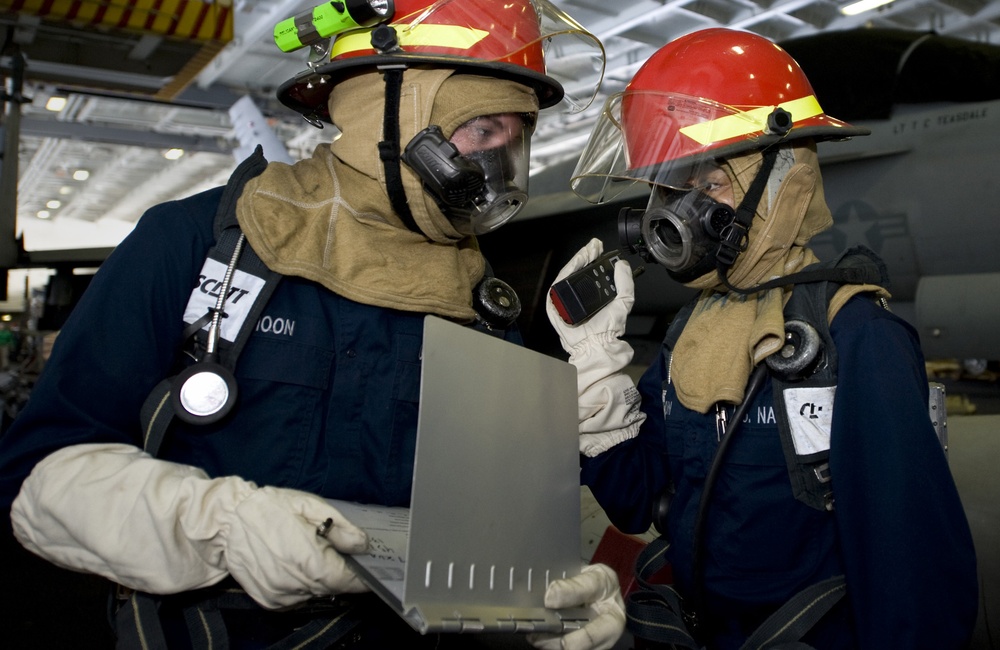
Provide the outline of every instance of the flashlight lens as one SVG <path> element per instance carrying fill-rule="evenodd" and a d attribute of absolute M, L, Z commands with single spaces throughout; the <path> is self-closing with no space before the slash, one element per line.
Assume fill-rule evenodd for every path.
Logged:
<path fill-rule="evenodd" d="M 390 10 L 390 0 L 370 0 L 370 5 L 372 10 L 380 16 L 384 16 L 388 14 Z"/>

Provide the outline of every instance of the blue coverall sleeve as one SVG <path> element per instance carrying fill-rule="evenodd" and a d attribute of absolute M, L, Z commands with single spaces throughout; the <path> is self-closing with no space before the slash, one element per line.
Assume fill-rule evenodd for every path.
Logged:
<path fill-rule="evenodd" d="M 655 504 L 669 482 L 669 470 L 664 430 L 664 417 L 662 405 L 662 386 L 666 376 L 662 355 L 643 375 L 638 386 L 642 399 L 641 408 L 647 414 L 637 437 L 620 443 L 594 458 L 581 457 L 582 467 L 581 482 L 588 486 L 612 523 L 622 532 L 636 534 L 646 532 L 651 524 Z"/>
<path fill-rule="evenodd" d="M 0 441 L 0 499 L 4 508 L 9 508 L 23 481 L 36 463 L 54 450 L 74 444 L 115 442 L 142 445 L 139 409 L 153 387 L 168 375 L 181 341 L 184 308 L 212 241 L 212 223 L 218 199 L 213 190 L 193 199 L 159 205 L 143 215 L 132 232 L 104 262 L 59 333 L 53 352 L 33 389 L 29 402 Z"/>
<path fill-rule="evenodd" d="M 970 530 L 944 453 L 928 416 L 928 381 L 916 333 L 908 325 L 885 311 L 857 326 L 838 331 L 836 318 L 831 329 L 839 353 L 838 386 L 835 401 L 830 459 L 837 525 L 851 604 L 862 649 L 896 648 L 948 650 L 966 648 L 976 621 L 978 592 L 975 552 Z"/>

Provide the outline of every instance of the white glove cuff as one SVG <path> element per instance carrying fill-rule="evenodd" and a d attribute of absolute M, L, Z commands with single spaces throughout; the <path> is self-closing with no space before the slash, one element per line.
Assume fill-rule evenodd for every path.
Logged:
<path fill-rule="evenodd" d="M 570 361 L 577 369 L 578 392 L 579 396 L 580 450 L 586 456 L 593 457 L 624 441 L 636 436 L 645 416 L 640 409 L 640 396 L 631 378 L 622 372 L 632 359 L 633 351 L 630 345 L 616 337 L 613 332 L 604 332 L 587 338 L 574 348 Z"/>
<path fill-rule="evenodd" d="M 633 351 L 630 345 L 619 338 L 623 332 L 608 330 L 593 334 L 581 340 L 569 349 L 569 362 L 578 367 L 602 362 L 605 358 L 609 358 L 623 367 L 629 363 L 633 355 Z"/>
<path fill-rule="evenodd" d="M 579 440 L 580 453 L 587 457 L 595 457 L 620 443 L 637 436 L 641 425 L 645 418 L 645 414 L 640 413 L 641 418 L 622 429 L 592 433 L 581 433 Z"/>

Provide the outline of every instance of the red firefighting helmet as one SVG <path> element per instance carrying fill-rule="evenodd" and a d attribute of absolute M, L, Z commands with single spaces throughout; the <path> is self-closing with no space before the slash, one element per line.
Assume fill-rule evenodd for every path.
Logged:
<path fill-rule="evenodd" d="M 453 68 L 463 72 L 511 79 L 533 88 L 538 95 L 540 107 L 545 108 L 563 102 L 574 112 L 582 110 L 593 100 L 603 76 L 605 59 L 603 47 L 598 39 L 547 0 L 395 0 L 395 13 L 389 24 L 395 31 L 398 48 L 379 52 L 372 43 L 372 33 L 380 27 L 361 28 L 338 35 L 332 43 L 329 62 L 317 65 L 283 84 L 278 91 L 280 102 L 310 118 L 330 122 L 326 103 L 332 87 L 343 76 L 363 69 L 386 65 L 427 66 Z M 574 61 L 573 77 L 562 77 L 546 57 L 546 50 L 559 43 L 561 59 L 571 54 Z M 573 87 L 583 89 L 576 93 L 567 92 L 567 81 L 574 81 Z M 587 79 L 580 79 L 582 69 Z"/>
<path fill-rule="evenodd" d="M 716 27 L 688 34 L 662 47 L 640 68 L 624 91 L 609 98 L 573 175 L 573 190 L 588 200 L 602 202 L 614 194 L 608 180 L 638 180 L 660 185 L 681 188 L 697 164 L 720 159 L 785 140 L 807 138 L 818 140 L 841 139 L 870 132 L 825 115 L 805 74 L 794 59 L 773 42 L 752 33 Z"/>

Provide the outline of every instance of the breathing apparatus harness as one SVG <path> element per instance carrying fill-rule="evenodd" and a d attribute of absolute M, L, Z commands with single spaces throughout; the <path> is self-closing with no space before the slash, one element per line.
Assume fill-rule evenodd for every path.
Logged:
<path fill-rule="evenodd" d="M 216 243 L 210 250 L 203 269 L 214 275 L 223 270 L 216 301 L 206 314 L 184 329 L 183 339 L 194 347 L 186 353 L 196 357 L 196 362 L 178 375 L 164 379 L 153 389 L 140 410 L 144 450 L 157 457 L 168 428 L 175 417 L 190 424 L 207 424 L 220 420 L 231 411 L 237 400 L 237 386 L 232 371 L 242 350 L 282 276 L 268 269 L 246 242 L 235 217 L 236 204 L 247 181 L 263 172 L 267 164 L 259 145 L 253 154 L 239 165 L 232 175 L 221 197 L 214 224 Z M 180 605 L 194 646 L 226 645 L 229 638 L 222 610 L 255 610 L 258 606 L 233 580 L 229 579 L 216 587 L 195 592 Z M 167 647 L 167 638 L 159 615 L 163 597 L 118 587 L 111 604 L 119 643 L 127 647 Z M 319 650 L 346 637 L 359 625 L 360 619 L 351 613 L 353 606 L 349 599 L 308 602 L 296 611 L 310 614 L 314 618 L 281 641 L 288 646 Z M 231 314 L 235 317 L 234 303 L 246 296 L 234 293 L 233 282 L 238 276 L 241 286 L 250 287 L 251 301 L 245 311 L 240 307 L 242 322 L 234 339 L 228 340 L 222 336 L 223 319 Z M 206 334 L 199 334 L 207 323 L 209 327 Z"/>
<path fill-rule="evenodd" d="M 163 380 L 152 391 L 140 411 L 144 438 L 144 449 L 156 456 L 173 416 L 190 424 L 209 424 L 223 418 L 231 411 L 237 400 L 237 387 L 233 372 L 237 360 L 268 300 L 281 280 L 282 275 L 268 269 L 245 240 L 236 219 L 236 204 L 247 182 L 264 171 L 267 164 L 259 145 L 254 153 L 240 164 L 232 175 L 222 195 L 214 223 L 216 242 L 209 252 L 203 269 L 209 277 L 223 273 L 215 303 L 207 312 L 184 329 L 182 339 L 192 348 L 186 352 L 197 361 L 177 375 Z M 231 315 L 226 308 L 230 301 L 233 281 L 239 273 L 240 284 L 250 287 L 250 304 L 235 335 L 224 338 L 222 334 L 223 320 Z M 207 323 L 209 327 L 202 343 L 199 333 Z"/>
<path fill-rule="evenodd" d="M 218 264 L 225 269 L 215 305 L 183 331 L 183 341 L 193 341 L 194 349 L 189 353 L 197 362 L 176 376 L 163 380 L 145 401 L 141 414 L 146 448 L 155 454 L 174 415 L 188 424 L 210 424 L 225 417 L 237 402 L 237 386 L 232 369 L 281 276 L 266 267 L 245 240 L 235 216 L 235 206 L 247 181 L 263 172 L 268 164 L 259 148 L 235 170 L 221 200 L 215 223 L 216 244 L 209 252 L 205 265 Z M 388 63 L 377 67 L 384 77 L 385 93 L 382 140 L 377 145 L 385 173 L 387 191 L 392 208 L 409 231 L 420 232 L 408 204 L 402 182 L 400 143 L 399 113 L 405 63 Z M 509 328 L 520 313 L 521 305 L 515 290 L 493 275 L 488 264 L 484 277 L 473 290 L 473 307 L 477 315 L 475 326 L 493 333 Z M 452 186 L 467 186 L 476 191 L 482 187 L 482 171 L 461 157 L 455 147 L 441 137 L 438 129 L 439 140 L 451 148 L 450 153 L 431 165 L 413 167 L 425 182 L 424 186 L 439 202 Z M 252 285 L 254 294 L 249 312 L 242 313 L 238 332 L 227 340 L 222 334 L 231 284 L 237 273 Z M 401 52 L 395 28 L 380 23 L 371 31 L 371 44 L 379 54 Z M 433 129 L 425 129 L 415 140 L 429 132 L 433 137 Z M 198 334 L 207 323 L 207 334 Z"/>
<path fill-rule="evenodd" d="M 654 505 L 654 525 L 661 536 L 649 543 L 636 560 L 636 574 L 640 589 L 627 598 L 628 628 L 636 636 L 692 650 L 704 647 L 696 640 L 705 633 L 704 533 L 712 492 L 729 447 L 756 393 L 770 373 L 774 389 L 776 418 L 794 497 L 816 510 L 833 510 L 833 494 L 830 488 L 829 449 L 799 454 L 789 420 L 788 405 L 799 403 L 788 397 L 798 390 L 824 392 L 831 401 L 836 384 L 837 357 L 827 318 L 827 304 L 842 284 L 859 283 L 886 285 L 889 279 L 883 262 L 870 250 L 859 245 L 829 262 L 811 265 L 799 273 L 776 280 L 746 292 L 796 284 L 784 311 L 786 326 L 786 345 L 752 370 L 743 399 L 729 418 L 706 477 L 693 530 L 692 591 L 689 600 L 682 599 L 671 585 L 655 583 L 653 577 L 667 566 L 666 552 L 669 547 L 665 524 L 673 489 L 669 488 Z M 812 585 L 793 596 L 749 636 L 742 649 L 761 648 L 799 641 L 842 597 L 847 590 L 843 576 L 836 576 Z M 672 322 L 664 339 L 664 355 L 669 355 L 694 309 L 694 301 L 685 306 Z"/>
<path fill-rule="evenodd" d="M 223 193 L 214 223 L 216 243 L 209 251 L 203 270 L 207 277 L 220 276 L 215 303 L 183 330 L 182 339 L 189 348 L 186 352 L 196 362 L 179 373 L 160 382 L 146 399 L 140 413 L 146 450 L 155 456 L 174 416 L 188 424 L 207 425 L 223 419 L 237 403 L 238 390 L 233 370 L 267 303 L 283 276 L 269 269 L 246 242 L 236 218 L 236 204 L 248 180 L 263 172 L 267 165 L 260 146 L 236 168 Z M 483 279 L 473 289 L 472 304 L 477 316 L 473 327 L 500 337 L 514 322 L 522 309 L 516 291 L 494 276 L 488 263 Z M 234 299 L 236 277 L 247 294 Z M 232 326 L 224 337 L 225 318 L 233 317 Z M 236 308 L 237 299 L 243 302 Z"/>
<path fill-rule="evenodd" d="M 888 285 L 886 266 L 873 251 L 861 246 L 852 248 L 833 261 L 811 265 L 801 271 L 747 288 L 736 287 L 728 280 L 728 271 L 748 245 L 749 228 L 777 157 L 777 148 L 771 145 L 762 151 L 763 163 L 737 210 L 729 209 L 730 221 L 717 230 L 718 247 L 684 273 L 667 272 L 678 281 L 688 282 L 715 268 L 721 283 L 730 291 L 746 296 L 780 287 L 794 286 L 784 310 L 785 346 L 752 370 L 743 399 L 727 422 L 703 486 L 693 531 L 692 594 L 686 604 L 671 585 L 655 584 L 652 577 L 667 566 L 666 518 L 672 494 L 670 487 L 654 504 L 653 522 L 660 536 L 645 548 L 635 563 L 640 590 L 630 595 L 627 602 L 628 627 L 636 636 L 693 650 L 703 647 L 697 640 L 705 633 L 704 533 L 712 492 L 729 447 L 746 412 L 769 373 L 772 377 L 777 423 L 794 497 L 814 509 L 832 511 L 834 499 L 830 488 L 829 447 L 805 452 L 798 450 L 787 407 L 798 403 L 794 391 L 820 392 L 832 403 L 837 380 L 837 358 L 826 312 L 833 295 L 844 284 Z M 754 631 L 742 647 L 748 649 L 798 642 L 841 598 L 847 589 L 843 576 L 835 576 L 797 593 Z M 664 355 L 669 355 L 694 309 L 694 301 L 683 308 L 673 320 L 664 339 Z M 791 126 L 790 116 L 779 108 L 767 119 L 782 136 Z M 625 240 L 628 215 L 624 209 L 619 222 L 621 238 Z M 716 204 L 706 213 L 717 219 L 725 204 Z M 647 250 L 633 244 L 629 247 L 650 262 Z"/>
<path fill-rule="evenodd" d="M 154 456 L 158 455 L 170 425 L 175 417 L 188 424 L 205 425 L 222 420 L 234 407 L 238 399 L 238 387 L 233 373 L 239 356 L 283 276 L 269 269 L 246 242 L 236 218 L 236 205 L 247 182 L 262 173 L 267 165 L 260 146 L 236 168 L 223 192 L 213 226 L 216 242 L 209 251 L 203 269 L 203 276 L 222 277 L 217 286 L 217 297 L 206 313 L 184 328 L 185 353 L 195 359 L 195 363 L 176 375 L 163 380 L 151 391 L 140 411 L 144 450 Z M 477 315 L 473 328 L 501 337 L 519 315 L 521 306 L 517 295 L 509 286 L 493 276 L 487 263 L 487 274 L 473 290 L 472 302 Z M 296 611 L 314 611 L 319 617 L 287 637 L 288 647 L 322 648 L 349 633 L 358 624 L 358 618 L 348 615 L 348 599 L 338 599 L 326 605 L 311 603 Z M 159 598 L 149 594 L 128 591 L 118 594 L 119 608 L 116 615 L 118 633 L 121 639 L 164 639 L 158 616 Z M 208 636 L 204 645 L 225 640 L 226 630 L 219 609 L 253 609 L 257 605 L 233 583 L 231 589 L 205 591 L 204 598 L 192 600 L 190 605 L 206 623 L 192 628 L 193 640 Z M 227 317 L 239 322 L 223 336 Z"/>

